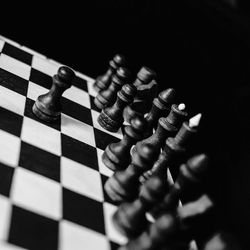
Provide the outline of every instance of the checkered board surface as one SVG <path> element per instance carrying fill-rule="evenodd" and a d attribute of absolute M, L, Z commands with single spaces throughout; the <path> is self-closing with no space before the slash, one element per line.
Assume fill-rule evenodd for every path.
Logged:
<path fill-rule="evenodd" d="M 102 164 L 101 156 L 105 148 L 109 143 L 118 141 L 122 137 L 121 133 L 110 133 L 102 129 L 97 122 L 98 112 L 93 103 L 95 93 L 92 87 L 94 80 L 78 72 L 72 87 L 64 93 L 62 101 L 63 110 L 60 121 L 55 124 L 46 124 L 35 118 L 31 110 L 34 102 L 39 95 L 46 93 L 51 86 L 53 76 L 61 65 L 23 46 L 4 38 L 0 36 L 0 250 L 8 249 L 61 250 L 113 250 L 127 241 L 113 227 L 111 218 L 117 206 L 109 200 L 103 189 L 105 181 L 113 173 Z"/>

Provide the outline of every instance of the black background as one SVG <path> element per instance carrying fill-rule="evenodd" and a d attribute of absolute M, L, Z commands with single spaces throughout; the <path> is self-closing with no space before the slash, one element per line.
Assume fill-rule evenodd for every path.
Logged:
<path fill-rule="evenodd" d="M 219 216 L 221 224 L 235 235 L 242 244 L 248 249 L 248 234 L 250 230 L 250 188 L 249 129 L 250 125 L 249 102 L 250 93 L 249 84 L 249 25 L 247 9 L 247 3 L 243 1 L 239 6 L 242 10 L 233 10 L 226 5 L 211 1 L 146 1 L 97 0 L 91 1 L 56 3 L 35 2 L 27 4 L 5 3 L 1 11 L 1 34 L 90 76 L 95 77 L 105 71 L 109 60 L 116 53 L 123 53 L 128 59 L 130 68 L 135 74 L 142 65 L 150 66 L 157 72 L 160 89 L 175 87 L 178 94 L 178 102 L 185 102 L 191 115 L 202 111 L 203 115 L 200 134 L 191 150 L 190 154 L 205 151 L 211 156 L 211 169 L 206 181 L 208 191 L 216 199 L 219 209 Z"/>

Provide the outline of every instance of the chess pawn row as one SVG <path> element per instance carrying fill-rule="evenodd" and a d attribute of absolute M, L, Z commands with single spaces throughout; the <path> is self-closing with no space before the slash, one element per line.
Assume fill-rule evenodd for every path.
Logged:
<path fill-rule="evenodd" d="M 105 150 L 102 158 L 103 162 L 106 166 L 114 171 L 119 170 L 125 169 L 129 164 L 131 159 L 130 154 L 130 150 L 133 145 L 145 137 L 146 125 L 147 121 L 140 115 L 132 119 L 131 126 L 127 126 L 124 130 L 125 134 L 122 140 L 118 143 L 113 143 L 107 146 Z M 162 142 L 165 141 L 165 138 L 171 135 L 175 132 L 182 121 L 188 114 L 183 110 L 186 107 L 182 105 L 177 106 L 175 104 L 171 109 L 170 115 L 166 118 L 160 118 L 158 127 L 154 135 L 143 142 L 148 143 L 156 147 L 157 145 L 157 150 L 160 149 Z M 163 110 L 167 109 L 166 104 L 172 97 L 173 91 L 169 89 L 165 91 L 160 93 L 158 99 L 154 102 L 158 105 L 152 108 L 152 111 L 154 114 L 147 116 L 151 117 L 155 115 L 157 107 L 161 110 L 157 113 L 159 113 Z"/>
<path fill-rule="evenodd" d="M 181 127 L 177 133 L 175 137 L 168 137 L 165 142 L 165 146 L 158 159 L 154 165 L 152 169 L 147 172 L 141 177 L 141 181 L 143 182 L 151 176 L 155 174 L 156 175 L 162 176 L 163 179 L 167 174 L 167 170 L 170 166 L 172 175 L 177 176 L 178 166 L 182 163 L 185 156 L 186 149 L 188 144 L 193 137 L 197 134 L 200 121 L 201 117 L 201 114 L 197 114 L 197 115 L 193 117 L 188 121 L 183 122 Z"/>
<path fill-rule="evenodd" d="M 148 225 L 147 229 L 143 232 L 137 237 L 129 241 L 126 245 L 119 248 L 119 250 L 146 250 L 169 249 L 179 249 L 184 246 L 188 246 L 190 241 L 195 237 L 196 233 L 203 229 L 204 223 L 204 219 L 210 216 L 211 212 L 214 208 L 214 204 L 212 200 L 205 194 L 197 200 L 186 204 L 182 207 L 180 207 L 175 211 L 171 212 L 167 212 L 163 214 L 153 223 Z M 193 225 L 193 219 L 196 222 Z"/>
<path fill-rule="evenodd" d="M 138 147 L 139 147 L 143 144 L 149 144 L 154 147 L 156 148 L 154 149 L 160 153 L 160 149 L 164 146 L 166 139 L 169 137 L 175 136 L 175 135 L 180 128 L 182 124 L 186 118 L 188 114 L 185 110 L 185 105 L 183 104 L 178 105 L 174 104 L 171 106 L 171 110 L 167 117 L 161 117 L 158 121 L 158 125 L 156 131 L 149 137 L 143 140 L 138 142 Z"/>
<path fill-rule="evenodd" d="M 108 88 L 111 82 L 112 77 L 116 72 L 119 67 L 123 67 L 124 66 L 126 61 L 123 55 L 119 54 L 118 54 L 114 56 L 112 60 L 109 61 L 109 67 L 105 74 L 102 75 L 97 77 L 96 81 L 95 81 L 93 86 L 96 91 L 99 92 L 103 90 Z"/>
<path fill-rule="evenodd" d="M 157 157 L 157 155 L 152 147 L 148 145 L 143 145 L 142 147 L 138 148 L 132 159 L 131 163 L 125 170 L 121 171 L 116 171 L 106 182 L 104 187 L 106 192 L 112 200 L 117 202 L 126 201 L 130 201 L 134 199 L 138 196 L 140 184 L 139 179 L 142 173 L 146 171 L 152 167 Z"/>
<path fill-rule="evenodd" d="M 175 209 L 180 199 L 180 195 L 187 187 L 194 186 L 194 184 L 197 188 L 199 183 L 200 184 L 205 173 L 207 169 L 207 164 L 208 158 L 203 154 L 192 157 L 184 166 L 183 164 L 181 168 L 177 179 L 174 185 L 173 185 L 169 191 L 169 186 L 165 185 L 165 183 L 163 179 L 156 175 L 147 180 L 142 187 L 138 198 L 131 202 L 126 202 L 121 204 L 116 212 L 113 217 L 114 224 L 119 231 L 128 237 L 134 237 L 139 235 L 146 227 L 148 223 L 146 217 L 146 213 L 150 211 L 155 207 L 159 206 L 160 203 L 162 209 L 159 211 L 169 211 Z"/>
<path fill-rule="evenodd" d="M 168 115 L 171 109 L 171 105 L 173 104 L 175 97 L 175 90 L 171 88 L 168 88 L 168 89 L 161 91 L 156 98 L 154 98 L 150 111 L 145 115 L 145 117 L 147 124 L 147 131 L 145 132 L 145 136 L 146 138 L 150 136 L 152 134 L 153 130 L 156 126 L 160 117 L 164 117 Z M 142 116 L 143 118 L 143 114 L 139 112 L 134 111 L 131 106 L 127 106 L 127 113 L 130 117 L 130 119 L 131 119 L 136 116 Z"/>
<path fill-rule="evenodd" d="M 109 86 L 98 93 L 94 100 L 95 105 L 100 109 L 104 109 L 106 107 L 113 105 L 116 99 L 118 91 L 122 88 L 122 86 L 128 83 L 130 83 L 129 82 L 131 75 L 129 71 L 125 68 L 123 67 L 119 67 L 116 72 L 117 73 L 113 75 L 112 78 L 111 82 Z"/>
<path fill-rule="evenodd" d="M 131 162 L 131 158 L 130 151 L 132 146 L 138 141 L 144 138 L 144 133 L 146 129 L 146 123 L 144 118 L 139 116 L 132 119 L 130 125 L 125 126 L 124 132 L 125 132 L 124 136 L 123 136 L 122 140 L 116 143 L 112 143 L 107 146 L 102 156 L 102 160 L 106 167 L 107 167 L 114 171 L 121 170 L 125 169 L 130 163 Z"/>
<path fill-rule="evenodd" d="M 162 201 L 159 205 L 160 206 L 156 206 L 152 212 L 152 215 L 157 218 L 160 214 L 165 212 L 166 211 L 174 210 L 176 208 L 183 193 L 189 189 L 193 186 L 197 187 L 201 184 L 206 172 L 207 172 L 208 166 L 208 158 L 205 154 L 201 154 L 188 160 L 186 164 L 183 164 L 180 166 L 179 173 L 176 180 L 174 184 L 171 188 L 169 192 L 165 195 Z"/>
<path fill-rule="evenodd" d="M 46 122 L 50 122 L 57 121 L 60 117 L 62 107 L 61 106 L 61 99 L 63 92 L 67 89 L 71 87 L 73 79 L 74 79 L 75 75 L 74 71 L 69 68 L 65 66 L 61 66 L 58 70 L 57 74 L 53 76 L 53 81 L 52 86 L 48 93 L 39 96 L 32 108 L 33 113 L 40 119 Z"/>
<path fill-rule="evenodd" d="M 139 185 L 139 181 L 143 173 L 148 171 L 148 170 L 152 169 L 151 173 L 160 176 L 165 181 L 167 174 L 167 168 L 172 165 L 172 167 L 177 168 L 176 165 L 180 164 L 181 154 L 182 156 L 185 152 L 188 139 L 197 133 L 197 129 L 198 123 L 193 124 L 193 118 L 191 118 L 188 124 L 184 122 L 180 130 L 177 134 L 175 138 L 170 137 L 166 140 L 166 144 L 164 149 L 159 156 L 157 150 L 152 146 L 147 144 L 143 144 L 140 146 L 136 145 L 136 149 L 133 154 L 132 163 L 126 169 L 115 172 L 115 174 L 108 179 L 105 185 L 105 190 L 112 200 L 119 202 L 126 201 L 130 199 L 135 196 Z M 155 162 L 156 159 L 149 159 L 150 164 L 138 168 L 136 160 L 138 156 L 142 157 L 147 158 L 142 152 L 147 148 L 151 155 L 153 155 L 157 158 L 158 157 L 157 161 Z M 140 154 L 137 150 L 140 150 Z"/>
<path fill-rule="evenodd" d="M 117 97 L 115 103 L 111 106 L 104 108 L 98 118 L 98 123 L 105 129 L 111 132 L 117 132 L 122 125 L 124 121 L 123 116 L 123 111 L 126 106 L 132 102 L 136 93 L 136 89 L 133 85 L 127 84 L 122 87 L 122 89 L 117 93 Z"/>
<path fill-rule="evenodd" d="M 154 98 L 152 106 L 149 112 L 145 117 L 147 122 L 148 129 L 147 134 L 147 136 L 150 136 L 152 134 L 153 128 L 155 128 L 157 125 L 158 121 L 160 117 L 166 117 L 169 113 L 171 109 L 171 105 L 173 104 L 175 97 L 175 90 L 171 88 L 169 88 L 159 93 L 157 98 Z"/>

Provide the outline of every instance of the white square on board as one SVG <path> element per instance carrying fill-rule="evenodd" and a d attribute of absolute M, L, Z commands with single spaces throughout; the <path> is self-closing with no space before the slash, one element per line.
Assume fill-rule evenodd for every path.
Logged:
<path fill-rule="evenodd" d="M 107 238 L 103 235 L 97 232 L 65 220 L 64 220 L 60 222 L 59 231 L 59 249 L 62 250 L 70 250 L 68 249 L 77 250 L 84 250 L 82 249 L 91 250 L 96 250 L 100 249 L 105 250 L 111 250 Z"/>
<path fill-rule="evenodd" d="M 66 90 L 63 94 L 64 97 L 78 104 L 87 108 L 90 108 L 90 98 L 88 93 L 74 86 L 71 86 L 70 88 Z"/>
<path fill-rule="evenodd" d="M 0 154 L 0 161 L 10 166 L 14 167 L 18 165 L 19 157 L 20 152 L 21 142 L 20 138 L 13 135 L 2 130 L 0 130 L 0 149 L 1 147 Z"/>
<path fill-rule="evenodd" d="M 58 220 L 62 217 L 62 189 L 59 183 L 55 181 L 33 172 L 20 167 L 17 167 L 15 171 L 13 178 L 13 183 L 11 191 L 11 198 L 13 203 L 33 212 L 38 213 L 47 217 Z"/>
<path fill-rule="evenodd" d="M 56 74 L 58 70 L 58 66 L 49 62 L 48 59 L 42 58 L 43 57 L 34 56 L 32 62 L 32 68 L 33 68 L 46 74 L 50 76 L 52 76 Z"/>
<path fill-rule="evenodd" d="M 29 98 L 35 101 L 38 97 L 39 96 L 48 92 L 48 89 L 45 88 L 37 84 L 30 81 L 29 82 L 27 96 Z"/>
<path fill-rule="evenodd" d="M 95 143 L 95 139 L 93 127 L 87 124 L 68 116 L 64 114 L 61 114 L 61 132 L 75 139 L 90 145 L 94 147 L 96 146 Z"/>
<path fill-rule="evenodd" d="M 0 56 L 0 68 L 1 68 L 18 76 L 24 79 L 29 80 L 31 68 L 30 66 L 20 61 L 2 53 Z"/>
<path fill-rule="evenodd" d="M 26 142 L 35 146 L 42 149 L 57 155 L 60 156 L 61 154 L 61 135 L 60 131 L 45 125 L 39 122 L 34 120 L 24 116 L 23 123 L 21 134 L 21 139 Z"/>
<path fill-rule="evenodd" d="M 103 201 L 103 193 L 101 180 L 99 172 L 86 166 L 76 162 L 62 156 L 61 161 L 61 182 L 63 186 L 70 190 L 78 193 L 85 196 L 98 201 L 101 202 Z"/>
<path fill-rule="evenodd" d="M 22 95 L 18 94 L 18 93 L 11 90 L 2 86 L 0 86 L 0 106 L 4 108 L 20 115 L 23 116 L 25 107 L 26 98 Z"/>

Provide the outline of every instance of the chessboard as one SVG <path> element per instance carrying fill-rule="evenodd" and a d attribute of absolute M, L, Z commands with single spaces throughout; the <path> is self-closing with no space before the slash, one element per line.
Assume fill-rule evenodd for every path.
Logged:
<path fill-rule="evenodd" d="M 77 71 L 73 86 L 64 93 L 62 100 L 62 112 L 60 121 L 52 124 L 44 123 L 37 119 L 32 112 L 32 107 L 38 96 L 47 92 L 52 83 L 52 77 L 57 71 L 61 64 L 46 57 L 26 47 L 0 36 L 0 222 L 0 250 L 32 249 L 39 250 L 83 250 L 113 250 L 128 240 L 119 234 L 113 226 L 111 218 L 116 209 L 116 205 L 108 197 L 104 191 L 104 183 L 112 173 L 101 161 L 101 155 L 108 144 L 119 141 L 122 137 L 121 130 L 114 134 L 105 130 L 96 122 L 100 111 L 94 106 L 94 97 L 96 93 L 93 87 L 94 80 Z"/>

